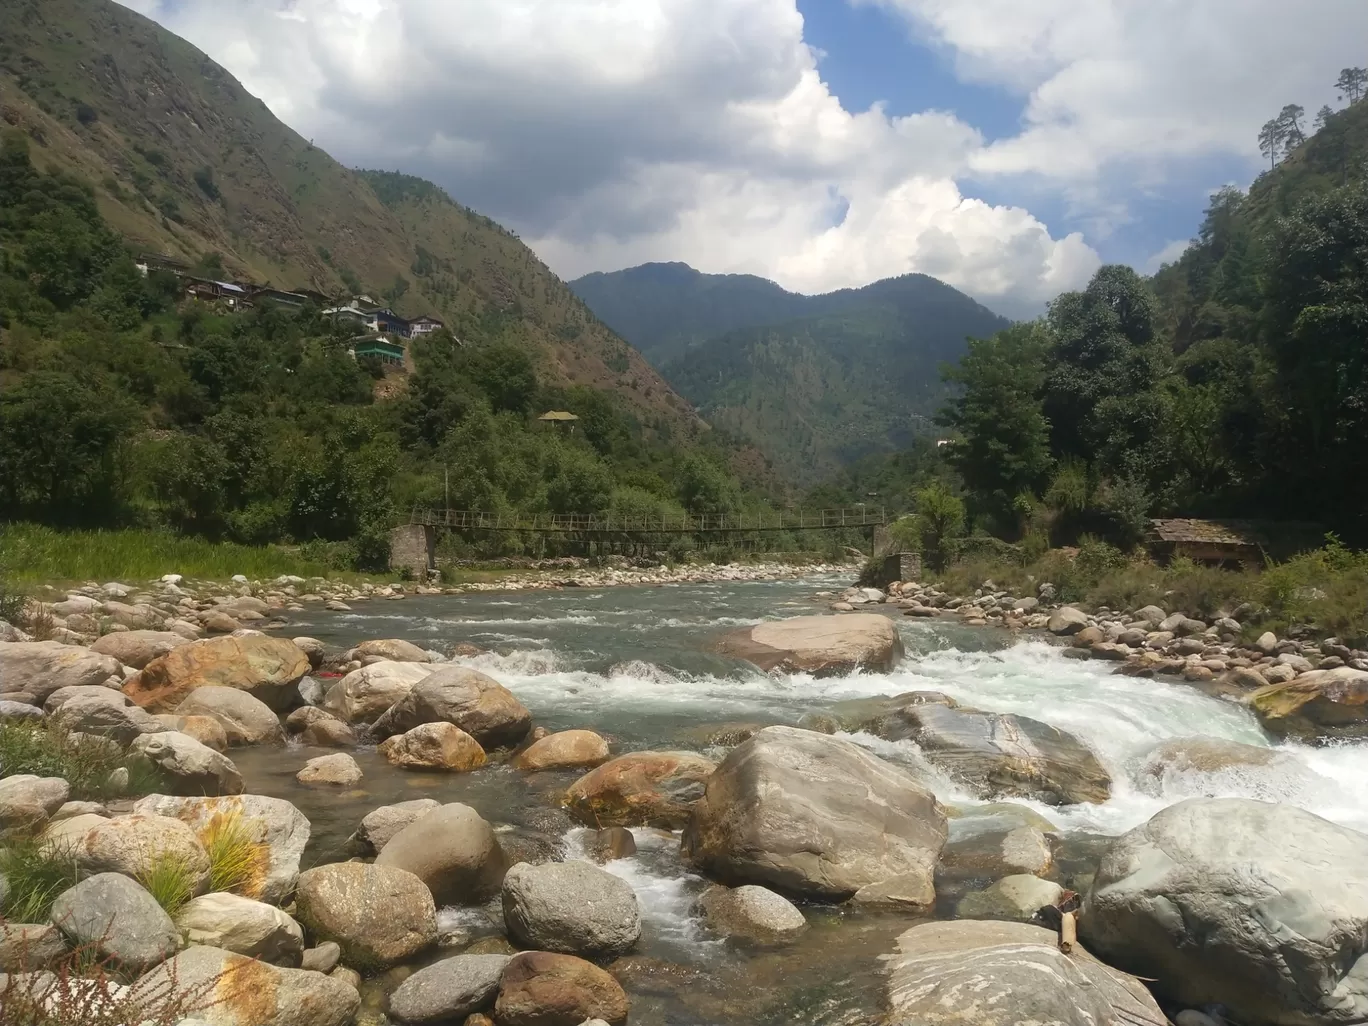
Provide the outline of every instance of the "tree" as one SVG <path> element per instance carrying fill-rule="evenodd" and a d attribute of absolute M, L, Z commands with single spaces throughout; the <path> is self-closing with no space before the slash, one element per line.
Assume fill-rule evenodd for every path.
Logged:
<path fill-rule="evenodd" d="M 1314 127 L 1318 132 L 1326 127 L 1333 116 L 1335 112 L 1327 105 L 1323 105 L 1318 111 L 1314 121 Z"/>
<path fill-rule="evenodd" d="M 1275 167 L 1283 149 L 1282 127 L 1277 117 L 1268 121 L 1262 126 L 1258 138 L 1258 142 L 1261 154 L 1270 159 L 1270 168 Z"/>
<path fill-rule="evenodd" d="M 1294 147 L 1302 144 L 1305 140 L 1305 134 L 1301 123 L 1305 113 L 1304 107 L 1296 104 L 1287 104 L 1279 113 L 1276 120 L 1280 128 L 1284 149 L 1289 150 Z"/>
<path fill-rule="evenodd" d="M 1343 68 L 1335 84 L 1341 98 L 1351 104 L 1357 103 L 1368 91 L 1368 69 L 1356 67 Z"/>

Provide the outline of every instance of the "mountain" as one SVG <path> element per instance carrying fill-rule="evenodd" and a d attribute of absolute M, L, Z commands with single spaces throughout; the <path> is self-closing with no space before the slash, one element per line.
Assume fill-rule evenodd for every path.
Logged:
<path fill-rule="evenodd" d="M 808 484 L 866 455 L 907 445 L 911 438 L 930 429 L 929 419 L 946 395 L 939 365 L 960 359 L 967 337 L 987 337 L 1009 323 L 948 285 L 924 275 L 913 274 L 813 297 L 790 293 L 770 281 L 752 276 L 703 274 L 683 264 L 649 264 L 619 272 L 585 276 L 570 284 L 597 315 L 658 363 L 665 377 L 715 425 L 765 451 L 785 480 Z"/>
<path fill-rule="evenodd" d="M 694 434 L 701 426 L 692 410 L 629 345 L 589 314 L 580 300 L 514 235 L 420 179 L 393 173 L 351 171 L 286 126 L 219 65 L 193 46 L 111 0 L 0 0 L 0 118 L 27 134 L 35 167 L 74 175 L 94 186 L 100 213 L 111 226 L 137 246 L 235 277 L 333 294 L 364 290 L 384 296 L 402 315 L 439 315 L 463 339 L 513 342 L 529 351 L 546 377 L 563 383 L 595 386 L 616 393 L 641 423 L 664 434 Z"/>

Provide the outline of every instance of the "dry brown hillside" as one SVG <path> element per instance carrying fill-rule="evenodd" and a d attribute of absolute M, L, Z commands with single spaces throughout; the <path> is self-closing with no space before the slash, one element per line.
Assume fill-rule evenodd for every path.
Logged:
<path fill-rule="evenodd" d="M 403 175 L 349 170 L 280 122 L 229 73 L 192 45 L 110 0 L 0 0 L 0 119 L 29 133 L 35 165 L 74 173 L 94 186 L 104 217 L 140 248 L 193 262 L 219 253 L 225 273 L 287 288 L 308 287 L 330 294 L 359 289 L 383 296 L 403 315 L 437 314 L 461 337 L 515 342 L 535 350 L 548 378 L 613 390 L 626 400 L 646 427 L 665 434 L 692 434 L 703 426 L 691 409 L 632 348 L 606 328 L 524 244 L 492 221 L 459 205 L 429 182 Z"/>

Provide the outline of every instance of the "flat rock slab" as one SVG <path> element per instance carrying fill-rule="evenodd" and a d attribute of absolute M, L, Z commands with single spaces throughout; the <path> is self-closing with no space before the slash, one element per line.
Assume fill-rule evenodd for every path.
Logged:
<path fill-rule="evenodd" d="M 719 653 L 748 661 L 767 672 L 808 673 L 818 677 L 847 675 L 859 669 L 878 672 L 889 672 L 905 652 L 892 619 L 875 614 L 854 614 L 838 616 L 806 616 L 759 624 L 726 634 L 715 646 Z"/>

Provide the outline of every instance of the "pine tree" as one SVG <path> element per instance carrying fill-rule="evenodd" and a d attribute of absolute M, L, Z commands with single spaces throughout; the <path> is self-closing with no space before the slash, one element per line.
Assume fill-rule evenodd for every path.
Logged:
<path fill-rule="evenodd" d="M 1356 103 L 1368 92 L 1368 69 L 1351 67 L 1342 70 L 1335 84 L 1340 94 L 1340 98 L 1351 104 Z"/>

